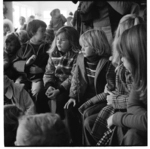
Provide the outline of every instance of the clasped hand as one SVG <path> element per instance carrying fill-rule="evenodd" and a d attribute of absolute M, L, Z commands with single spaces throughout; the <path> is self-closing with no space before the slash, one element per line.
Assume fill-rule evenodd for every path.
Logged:
<path fill-rule="evenodd" d="M 57 95 L 60 93 L 59 89 L 55 89 L 54 87 L 50 86 L 47 90 L 45 94 L 46 94 L 46 96 L 52 100 L 56 100 Z"/>

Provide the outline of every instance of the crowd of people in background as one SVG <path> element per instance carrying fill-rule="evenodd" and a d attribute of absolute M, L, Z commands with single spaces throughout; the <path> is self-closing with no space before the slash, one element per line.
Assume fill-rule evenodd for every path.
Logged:
<path fill-rule="evenodd" d="M 147 75 L 147 23 L 146 8 L 142 10 L 140 4 L 136 2 L 116 1 L 80 1 L 76 12 L 70 12 L 66 19 L 59 9 L 53 9 L 50 13 L 51 19 L 48 26 L 43 20 L 37 19 L 32 15 L 26 20 L 25 16 L 20 16 L 19 20 L 20 26 L 15 28 L 10 20 L 5 18 L 3 22 L 3 28 L 4 78 L 4 145 L 7 146 L 147 146 Z"/>

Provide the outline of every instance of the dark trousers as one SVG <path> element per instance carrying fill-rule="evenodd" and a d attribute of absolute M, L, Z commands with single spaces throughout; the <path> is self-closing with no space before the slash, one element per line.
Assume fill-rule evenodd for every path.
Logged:
<path fill-rule="evenodd" d="M 50 108 L 48 104 L 48 100 L 49 100 L 45 94 L 46 90 L 44 88 L 41 90 L 40 91 L 36 96 L 36 100 L 37 99 L 35 102 L 36 110 L 37 113 L 43 113 L 50 112 Z"/>
<path fill-rule="evenodd" d="M 71 104 L 68 109 L 65 109 L 66 121 L 67 126 L 69 130 L 70 137 L 72 141 L 72 145 L 75 146 L 81 146 L 82 144 L 82 129 L 81 120 L 81 116 L 79 112 L 78 113 L 78 108 L 77 108 L 78 106 L 73 107 L 73 105 Z"/>
<path fill-rule="evenodd" d="M 51 100 L 45 95 L 46 90 L 44 89 L 42 89 L 37 95 L 37 101 L 35 102 L 36 108 L 37 113 L 42 113 L 51 112 L 51 108 L 50 104 L 47 103 Z M 69 97 L 67 96 L 70 94 L 66 91 L 62 93 L 61 93 L 57 96 L 56 103 L 56 110 L 55 112 L 60 115 L 61 119 L 64 119 L 65 117 L 64 110 L 64 106 L 67 101 L 68 101 Z"/>

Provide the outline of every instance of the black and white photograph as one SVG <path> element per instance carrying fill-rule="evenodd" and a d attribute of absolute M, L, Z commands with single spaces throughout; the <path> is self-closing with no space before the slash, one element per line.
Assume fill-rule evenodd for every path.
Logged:
<path fill-rule="evenodd" d="M 148 131 L 147 112 L 148 106 L 147 83 L 147 59 L 147 0 L 113 1 L 109 0 L 83 1 L 53 1 L 49 0 L 45 1 L 11 1 L 3 0 L 2 4 L 3 10 L 2 17 L 3 21 L 1 46 L 3 46 L 1 68 L 2 72 L 1 75 L 2 93 L 2 118 L 1 146 L 4 147 L 148 147 Z"/>

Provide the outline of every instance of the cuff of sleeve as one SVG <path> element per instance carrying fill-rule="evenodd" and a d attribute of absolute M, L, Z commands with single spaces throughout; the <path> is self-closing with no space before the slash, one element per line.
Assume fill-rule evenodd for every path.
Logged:
<path fill-rule="evenodd" d="M 44 88 L 47 90 L 49 87 L 50 86 L 54 87 L 54 84 L 50 82 L 46 83 L 46 84 Z"/>

